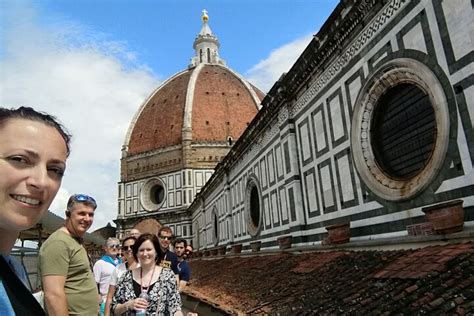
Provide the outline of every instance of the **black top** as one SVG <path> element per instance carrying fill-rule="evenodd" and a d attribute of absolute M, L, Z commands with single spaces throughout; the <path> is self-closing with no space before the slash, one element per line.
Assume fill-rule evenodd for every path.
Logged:
<path fill-rule="evenodd" d="M 0 277 L 11 304 L 13 308 L 16 315 L 35 315 L 41 316 L 46 315 L 44 311 L 37 301 L 20 279 L 18 278 L 16 274 L 2 256 L 0 256 Z"/>
<path fill-rule="evenodd" d="M 137 298 L 140 296 L 142 289 L 141 285 L 137 282 L 138 281 L 133 280 L 133 286 L 134 292 Z M 150 284 L 147 288 L 145 287 L 142 288 L 147 290 L 146 291 L 148 294 L 153 287 L 156 282 L 152 284 Z"/>

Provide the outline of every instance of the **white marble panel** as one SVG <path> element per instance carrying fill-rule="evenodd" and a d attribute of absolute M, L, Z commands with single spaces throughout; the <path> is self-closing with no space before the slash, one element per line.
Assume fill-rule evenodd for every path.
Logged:
<path fill-rule="evenodd" d="M 275 192 L 273 195 L 272 193 L 270 197 L 271 201 L 271 206 L 272 210 L 273 222 L 274 224 L 278 223 L 279 218 L 278 213 L 279 210 L 278 207 L 277 193 Z"/>
<path fill-rule="evenodd" d="M 288 207 L 286 199 L 286 189 L 284 189 L 279 191 L 280 203 L 281 207 L 282 221 L 284 221 L 288 220 L 289 217 L 288 212 Z"/>
<path fill-rule="evenodd" d="M 342 199 L 344 202 L 353 200 L 354 198 L 354 193 L 352 185 L 350 170 L 349 160 L 347 155 L 346 155 L 337 160 L 340 177 L 339 181 L 342 188 Z"/>
<path fill-rule="evenodd" d="M 427 54 L 427 50 L 424 37 L 423 35 L 422 28 L 420 23 L 419 23 L 415 26 L 403 36 L 403 39 L 404 45 L 406 49 L 413 49 L 421 51 Z"/>
<path fill-rule="evenodd" d="M 168 176 L 167 183 L 168 181 L 168 188 L 169 190 L 173 190 L 174 188 L 174 177 L 175 176 L 172 175 Z"/>
<path fill-rule="evenodd" d="M 172 192 L 170 193 L 168 193 L 168 206 L 170 207 L 174 207 L 174 202 L 175 204 L 174 197 L 174 193 Z"/>
<path fill-rule="evenodd" d="M 450 0 L 442 2 L 443 11 L 445 15 L 446 22 L 455 57 L 457 59 L 459 59 L 470 52 L 471 52 L 474 46 L 474 14 L 472 2 L 471 0 Z M 466 23 L 466 21 L 471 21 L 471 23 Z"/>
<path fill-rule="evenodd" d="M 196 182 L 196 186 L 201 187 L 203 186 L 203 177 L 202 172 L 196 172 L 195 176 Z"/>
<path fill-rule="evenodd" d="M 277 175 L 278 177 L 282 177 L 284 173 L 283 166 L 283 161 L 282 150 L 281 146 L 279 146 L 275 148 L 275 155 L 277 170 Z"/>
<path fill-rule="evenodd" d="M 331 166 L 327 165 L 322 168 L 321 169 L 321 174 L 322 188 L 324 200 L 324 207 L 329 207 L 334 206 L 334 196 L 333 196 L 331 180 L 330 173 L 330 167 Z"/>
<path fill-rule="evenodd" d="M 271 223 L 270 212 L 269 208 L 268 197 L 264 199 L 263 203 L 264 211 L 265 225 L 267 225 Z"/>
<path fill-rule="evenodd" d="M 303 162 L 311 157 L 310 140 L 308 124 L 307 123 L 300 125 L 300 129 L 301 137 L 300 137 L 302 145 L 302 154 Z"/>
<path fill-rule="evenodd" d="M 181 175 L 179 174 L 175 176 L 176 188 L 178 188 L 176 189 L 181 188 Z"/>
<path fill-rule="evenodd" d="M 319 111 L 315 113 L 314 118 L 314 130 L 316 134 L 317 147 L 317 151 L 321 151 L 323 149 L 327 146 L 325 132 L 326 134 L 323 118 L 323 111 Z"/>
<path fill-rule="evenodd" d="M 315 184 L 316 179 L 315 178 L 315 173 L 309 173 L 305 176 L 306 192 L 307 196 L 309 205 L 308 206 L 309 211 L 313 212 L 318 210 L 318 206 L 316 196 L 317 196 Z"/>
<path fill-rule="evenodd" d="M 261 183 L 263 187 L 266 187 L 267 185 L 267 179 L 266 164 L 265 159 L 264 159 L 260 161 L 261 179 Z"/>
<path fill-rule="evenodd" d="M 349 85 L 349 93 L 351 101 L 351 105 L 352 109 L 353 109 L 358 95 L 361 88 L 361 79 L 362 78 L 358 77 L 355 79 Z"/>
<path fill-rule="evenodd" d="M 270 179 L 268 179 L 270 183 L 275 181 L 274 163 L 273 156 L 273 152 L 270 152 L 267 156 L 268 169 L 269 175 L 268 173 L 269 178 Z"/>
<path fill-rule="evenodd" d="M 342 117 L 340 100 L 338 96 L 337 96 L 331 100 L 329 106 L 331 118 L 333 132 L 334 134 L 334 140 L 337 140 L 344 136 L 344 128 L 343 121 Z"/>

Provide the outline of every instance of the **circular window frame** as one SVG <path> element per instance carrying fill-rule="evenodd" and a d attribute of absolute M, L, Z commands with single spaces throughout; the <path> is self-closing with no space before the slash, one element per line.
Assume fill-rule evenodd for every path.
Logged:
<path fill-rule="evenodd" d="M 414 197 L 426 189 L 439 173 L 444 163 L 449 145 L 450 124 L 449 104 L 441 83 L 435 74 L 424 64 L 416 60 L 408 58 L 400 58 L 388 61 L 378 68 L 362 87 L 355 103 L 351 129 L 351 144 L 354 163 L 359 175 L 362 180 L 373 193 L 384 200 L 393 201 L 403 201 Z M 371 131 L 372 122 L 378 101 L 388 90 L 402 83 L 413 84 L 427 94 L 435 114 L 437 133 L 432 154 L 424 168 L 413 178 L 402 180 L 391 177 L 378 165 L 373 150 Z"/>
<path fill-rule="evenodd" d="M 149 212 L 156 211 L 162 207 L 166 200 L 167 194 L 167 190 L 166 186 L 162 180 L 158 178 L 154 177 L 146 181 L 141 188 L 140 193 L 140 202 L 145 211 Z M 152 200 L 151 195 L 153 188 L 158 185 L 164 189 L 164 198 L 160 203 L 156 203 Z"/>
<path fill-rule="evenodd" d="M 248 177 L 245 192 L 245 216 L 247 229 L 250 235 L 254 237 L 258 236 L 262 228 L 263 224 L 263 207 L 262 192 L 260 184 L 257 177 L 253 174 Z M 253 188 L 257 189 L 259 203 L 258 226 L 253 223 L 251 211 L 251 195 Z"/>

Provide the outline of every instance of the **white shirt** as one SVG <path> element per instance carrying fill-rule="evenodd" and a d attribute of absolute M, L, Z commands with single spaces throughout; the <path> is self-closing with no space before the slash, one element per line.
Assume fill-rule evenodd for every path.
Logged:
<path fill-rule="evenodd" d="M 118 265 L 117 265 L 112 273 L 110 280 L 109 285 L 116 286 L 118 281 L 123 274 L 127 271 L 126 264 L 127 263 L 123 263 Z M 140 266 L 139 262 L 136 267 L 136 268 L 140 267 Z"/>
<path fill-rule="evenodd" d="M 110 278 L 115 268 L 116 267 L 112 264 L 103 260 L 98 260 L 94 265 L 93 269 L 95 281 L 100 285 L 100 295 L 104 298 L 107 296 Z"/>

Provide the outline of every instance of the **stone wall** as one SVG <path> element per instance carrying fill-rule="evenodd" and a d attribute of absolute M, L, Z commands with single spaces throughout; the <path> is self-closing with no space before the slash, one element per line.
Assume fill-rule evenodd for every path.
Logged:
<path fill-rule="evenodd" d="M 276 248 L 278 236 L 293 235 L 293 244 L 302 245 L 320 244 L 325 239 L 327 226 L 346 222 L 351 224 L 351 240 L 364 240 L 408 235 L 406 226 L 426 221 L 422 207 L 461 198 L 466 211 L 465 228 L 474 226 L 474 133 L 472 25 L 473 7 L 469 0 L 444 1 L 440 0 L 384 1 L 364 1 L 340 4 L 292 68 L 271 90 L 262 103 L 262 109 L 221 164 L 190 208 L 193 214 L 194 242 L 200 249 L 235 243 L 247 245 L 252 240 L 262 240 L 262 248 Z M 426 101 L 412 100 L 407 90 L 418 92 Z M 252 200 L 252 192 L 258 192 L 258 199 Z M 391 128 L 392 116 L 399 121 Z M 394 106 L 389 112 L 387 103 Z"/>

